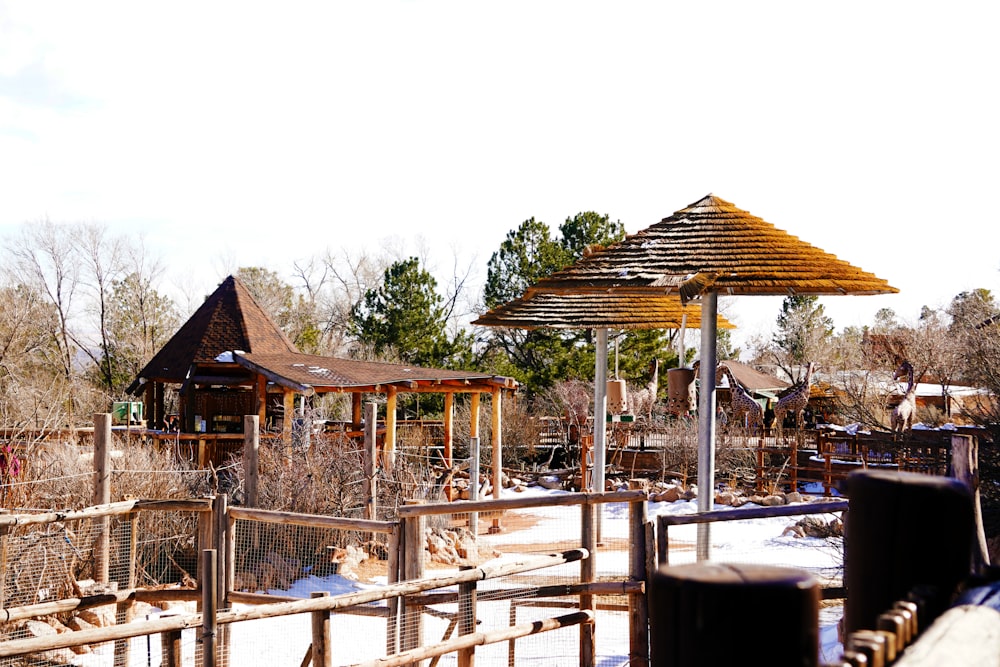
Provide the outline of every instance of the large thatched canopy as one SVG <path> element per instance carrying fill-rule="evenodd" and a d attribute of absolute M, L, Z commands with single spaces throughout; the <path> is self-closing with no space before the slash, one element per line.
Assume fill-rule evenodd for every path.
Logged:
<path fill-rule="evenodd" d="M 618 243 L 598 251 L 530 286 L 521 299 L 537 299 L 544 295 L 597 295 L 626 304 L 642 295 L 677 296 L 683 302 L 701 298 L 701 333 L 698 483 L 707 490 L 714 486 L 716 336 L 718 295 L 829 295 L 848 294 L 867 295 L 899 292 L 884 280 L 819 249 L 714 195 L 709 195 Z M 604 430 L 595 424 L 595 484 L 603 484 Z M 599 356 L 595 381 L 595 411 L 602 412 L 605 398 L 601 393 L 606 369 Z M 701 524 L 698 532 L 697 559 L 708 559 L 708 524 Z M 711 492 L 699 495 L 699 512 L 711 509 Z M 607 323 L 607 327 L 621 327 L 621 323 Z"/>
<path fill-rule="evenodd" d="M 528 289 L 527 296 L 543 292 L 558 293 L 624 293 L 681 294 L 681 286 L 687 286 L 684 296 L 689 298 L 710 288 L 721 295 L 789 295 L 883 294 L 899 292 L 885 281 L 807 243 L 794 236 L 714 195 L 709 195 L 655 224 L 540 281 Z"/>

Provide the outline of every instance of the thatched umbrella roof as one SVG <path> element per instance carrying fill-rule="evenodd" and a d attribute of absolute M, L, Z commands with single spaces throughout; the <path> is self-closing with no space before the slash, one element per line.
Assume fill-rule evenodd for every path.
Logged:
<path fill-rule="evenodd" d="M 691 298 L 709 289 L 724 295 L 789 295 L 883 294 L 899 292 L 883 280 L 817 248 L 716 196 L 710 195 L 614 245 L 597 252 L 531 286 L 526 293 L 530 296 L 542 292 L 565 293 L 672 293 Z"/>
<path fill-rule="evenodd" d="M 716 330 L 718 295 L 793 295 L 881 294 L 899 292 L 885 281 L 815 247 L 712 194 L 616 244 L 593 254 L 529 287 L 523 298 L 533 299 L 543 295 L 577 295 L 596 294 L 625 303 L 642 295 L 678 295 L 682 302 L 701 296 L 701 386 L 699 412 L 698 484 L 706 491 L 698 496 L 698 511 L 711 510 L 714 483 Z M 595 427 L 595 483 L 603 480 L 603 429 Z M 698 531 L 697 556 L 700 561 L 708 558 L 709 524 L 701 524 Z M 594 402 L 597 403 L 602 370 L 598 363 Z"/>
<path fill-rule="evenodd" d="M 627 295 L 552 293 L 537 293 L 529 298 L 522 297 L 491 310 L 473 322 L 477 325 L 529 329 L 545 328 L 566 329 L 679 329 L 683 327 L 697 328 L 701 326 L 700 309 L 692 307 L 684 308 L 676 295 L 661 295 L 649 294 Z M 718 316 L 717 327 L 731 329 L 735 326 L 723 316 Z"/>

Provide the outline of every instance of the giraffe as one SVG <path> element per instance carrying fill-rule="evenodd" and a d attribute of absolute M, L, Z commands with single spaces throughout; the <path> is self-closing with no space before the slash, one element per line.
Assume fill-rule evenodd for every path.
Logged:
<path fill-rule="evenodd" d="M 734 422 L 743 424 L 743 417 L 746 416 L 746 425 L 749 430 L 755 427 L 762 428 L 764 423 L 763 418 L 763 410 L 759 403 L 755 401 L 736 379 L 729 367 L 721 364 L 718 368 L 727 376 L 730 388 L 730 408 Z"/>
<path fill-rule="evenodd" d="M 814 362 L 808 363 L 805 376 L 801 382 L 793 387 L 789 393 L 779 399 L 774 408 L 775 424 L 780 436 L 783 430 L 783 422 L 786 414 L 794 415 L 797 428 L 802 429 L 802 413 L 808 403 L 812 378 L 815 366 Z"/>
<path fill-rule="evenodd" d="M 917 385 L 914 379 L 914 370 L 911 364 L 904 360 L 894 373 L 892 380 L 896 381 L 905 376 L 907 377 L 907 388 L 900 403 L 893 408 L 890 418 L 890 423 L 892 432 L 899 435 L 912 430 L 913 421 L 916 411 L 916 389 Z"/>
<path fill-rule="evenodd" d="M 653 358 L 650 363 L 650 378 L 645 387 L 630 393 L 628 397 L 630 406 L 630 412 L 634 415 L 642 414 L 646 416 L 647 420 L 651 420 L 653 407 L 656 401 L 658 389 L 658 367 L 659 363 L 657 358 Z"/>

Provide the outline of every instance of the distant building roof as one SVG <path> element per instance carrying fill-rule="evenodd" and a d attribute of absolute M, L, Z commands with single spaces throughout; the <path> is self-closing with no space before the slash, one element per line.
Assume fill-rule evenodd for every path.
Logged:
<path fill-rule="evenodd" d="M 720 369 L 717 375 L 717 383 L 722 384 L 724 376 L 721 371 L 722 366 L 728 368 L 740 384 L 748 391 L 752 393 L 769 393 L 782 391 L 792 385 L 788 382 L 776 377 L 760 371 L 749 365 L 735 360 L 724 360 L 719 363 Z"/>

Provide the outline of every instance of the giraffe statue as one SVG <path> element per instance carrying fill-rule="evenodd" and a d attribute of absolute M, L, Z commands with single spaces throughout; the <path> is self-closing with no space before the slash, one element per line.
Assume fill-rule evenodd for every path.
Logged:
<path fill-rule="evenodd" d="M 893 380 L 897 381 L 904 376 L 907 378 L 907 388 L 900 403 L 893 408 L 890 418 L 891 431 L 895 434 L 901 435 L 905 432 L 912 430 L 913 421 L 916 413 L 916 390 L 917 384 L 914 380 L 914 370 L 911 364 L 904 360 L 894 373 Z"/>
<path fill-rule="evenodd" d="M 746 425 L 747 429 L 762 428 L 764 424 L 762 407 L 744 388 L 737 380 L 728 366 L 720 364 L 719 369 L 727 376 L 730 389 L 730 403 L 731 417 L 735 423 L 743 424 L 743 418 L 746 417 Z"/>
<path fill-rule="evenodd" d="M 775 424 L 780 437 L 783 430 L 783 422 L 787 413 L 795 416 L 796 426 L 799 430 L 803 427 L 802 418 L 802 413 L 808 403 L 812 378 L 815 366 L 814 362 L 808 363 L 805 376 L 801 382 L 793 387 L 789 393 L 779 399 L 774 408 Z"/>
<path fill-rule="evenodd" d="M 651 420 L 653 407 L 656 402 L 658 389 L 658 367 L 659 363 L 657 358 L 653 358 L 650 363 L 650 379 L 644 387 L 629 394 L 630 412 L 637 416 L 641 414 L 646 416 L 647 420 Z"/>

